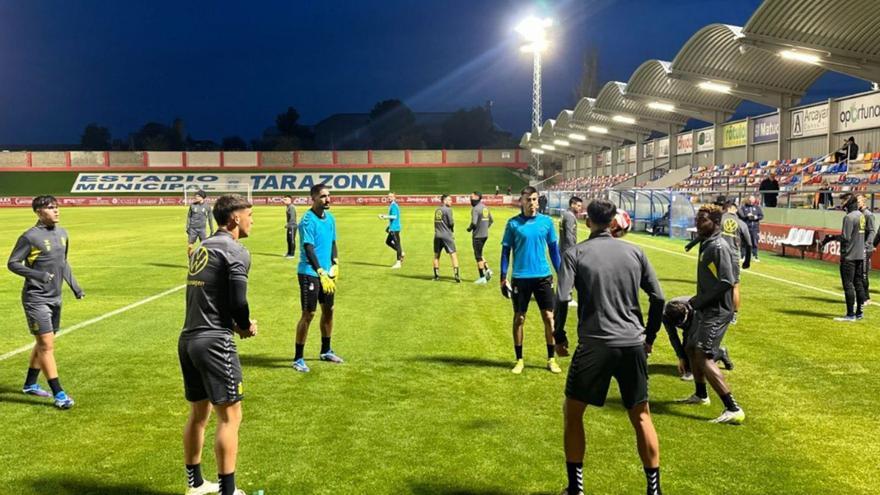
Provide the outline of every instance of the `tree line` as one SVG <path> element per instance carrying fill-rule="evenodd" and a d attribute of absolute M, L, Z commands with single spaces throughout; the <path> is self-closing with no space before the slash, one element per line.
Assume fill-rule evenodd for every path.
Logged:
<path fill-rule="evenodd" d="M 400 100 L 391 99 L 377 102 L 369 113 L 368 121 L 361 130 L 364 134 L 354 147 L 376 149 L 442 149 L 510 148 L 518 146 L 511 134 L 495 128 L 489 106 L 461 109 L 451 114 L 432 132 L 417 122 L 416 114 Z M 149 122 L 125 138 L 114 138 L 108 128 L 95 123 L 87 124 L 81 136 L 80 145 L 83 150 L 101 151 L 114 150 L 195 151 L 287 151 L 316 149 L 315 129 L 300 123 L 300 113 L 292 106 L 276 116 L 274 124 L 259 137 L 247 141 L 239 136 L 224 136 L 219 142 L 212 140 L 196 140 L 189 135 L 182 118 L 175 118 L 170 125 L 157 122 Z M 348 149 L 344 140 L 333 148 Z"/>

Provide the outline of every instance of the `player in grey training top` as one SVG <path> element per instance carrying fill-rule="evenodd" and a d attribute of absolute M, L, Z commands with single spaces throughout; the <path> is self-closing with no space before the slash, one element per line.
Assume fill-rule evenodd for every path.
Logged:
<path fill-rule="evenodd" d="M 472 232 L 472 245 L 479 272 L 479 278 L 474 282 L 480 284 L 484 284 L 490 280 L 493 273 L 484 257 L 483 250 L 488 237 L 489 229 L 493 223 L 493 218 L 489 209 L 482 202 L 482 194 L 476 191 L 471 194 L 470 199 L 472 207 L 471 216 L 471 221 L 467 229 L 469 233 Z"/>
<path fill-rule="evenodd" d="M 736 204 L 732 201 L 722 197 L 717 204 L 725 210 L 722 216 L 722 237 L 728 244 L 732 251 L 735 280 L 733 291 L 734 314 L 731 323 L 736 324 L 739 310 L 741 305 L 740 292 L 740 268 L 749 270 L 752 256 L 752 242 L 750 233 L 746 224 L 738 215 Z M 744 250 L 745 256 L 740 266 L 740 255 Z"/>
<path fill-rule="evenodd" d="M 441 196 L 441 206 L 435 210 L 434 217 L 434 248 L 433 267 L 434 275 L 433 280 L 439 280 L 439 259 L 441 251 L 445 250 L 450 256 L 453 264 L 455 283 L 461 283 L 459 268 L 459 264 L 454 239 L 454 223 L 453 212 L 451 208 L 452 199 L 449 195 L 445 194 Z"/>
<path fill-rule="evenodd" d="M 244 493 L 235 489 L 235 469 L 238 446 L 238 431 L 242 416 L 241 402 L 243 395 L 241 366 L 232 332 L 244 339 L 257 335 L 256 321 L 250 319 L 247 297 L 247 282 L 251 259 L 249 253 L 238 241 L 248 236 L 252 225 L 252 205 L 239 195 L 227 195 L 217 199 L 213 212 L 218 224 L 217 232 L 201 244 L 190 257 L 186 293 L 186 316 L 178 344 L 178 353 L 184 384 L 185 396 L 191 407 L 183 434 L 184 454 L 188 486 L 186 494 L 218 493 L 225 495 Z M 218 422 L 214 447 L 220 485 L 203 480 L 201 472 L 201 453 L 206 426 L 212 410 L 216 411 Z"/>
<path fill-rule="evenodd" d="M 580 300 L 578 319 L 578 345 L 570 366 L 565 392 L 565 449 L 569 484 L 562 493 L 572 495 L 583 493 L 582 472 L 585 443 L 583 416 L 588 404 L 601 407 L 605 401 L 612 376 L 618 383 L 622 400 L 636 433 L 638 449 L 646 477 L 648 495 L 660 495 L 659 444 L 648 406 L 647 359 L 661 324 L 664 296 L 653 268 L 640 248 L 612 237 L 609 228 L 618 208 L 609 201 L 599 199 L 590 203 L 588 210 L 589 239 L 566 250 L 559 273 L 557 295 L 564 314 L 556 314 L 556 348 L 560 355 L 568 355 L 568 341 L 563 329 L 569 300 L 573 289 L 577 289 Z M 645 327 L 639 301 L 639 289 L 649 296 L 648 322 Z"/>
<path fill-rule="evenodd" d="M 720 349 L 722 340 L 732 319 L 734 310 L 732 290 L 735 282 L 734 259 L 730 252 L 730 247 L 722 238 L 722 207 L 713 204 L 701 206 L 696 218 L 696 226 L 701 242 L 697 268 L 697 294 L 688 302 L 695 312 L 695 319 L 685 345 L 694 374 L 695 393 L 679 402 L 707 406 L 710 402 L 706 386 L 707 380 L 724 403 L 725 409 L 721 415 L 711 422 L 737 424 L 744 422 L 745 414 L 733 398 L 731 391 L 714 359 Z"/>
<path fill-rule="evenodd" d="M 187 256 L 192 253 L 193 245 L 197 239 L 202 243 L 213 232 L 214 228 L 210 205 L 205 202 L 206 198 L 206 193 L 200 189 L 196 194 L 193 201 L 188 210 L 186 226 L 186 231 L 188 238 Z M 206 229 L 209 224 L 210 230 Z"/>
<path fill-rule="evenodd" d="M 560 246 L 560 251 L 564 254 L 567 249 L 577 244 L 577 218 L 581 215 L 583 208 L 583 202 L 581 198 L 574 196 L 569 199 L 569 208 L 561 213 L 561 217 L 559 230 Z"/>
<path fill-rule="evenodd" d="M 561 213 L 561 217 L 559 229 L 560 247 L 560 252 L 563 254 L 570 248 L 577 244 L 577 220 L 583 210 L 583 203 L 582 199 L 576 196 L 572 196 L 569 201 L 569 208 Z M 569 306 L 578 306 L 573 297 L 569 303 Z"/>
<path fill-rule="evenodd" d="M 55 406 L 66 410 L 75 404 L 60 386 L 54 354 L 54 335 L 60 328 L 62 301 L 62 281 L 66 281 L 78 300 L 85 296 L 73 275 L 67 260 L 69 240 L 66 230 L 57 225 L 60 217 L 57 201 L 53 196 L 37 196 L 32 202 L 32 207 L 38 218 L 38 223 L 20 236 L 8 260 L 7 266 L 10 271 L 25 278 L 22 294 L 22 303 L 31 334 L 35 337 L 35 345 L 31 352 L 26 380 L 22 391 L 26 394 L 42 397 L 54 396 Z M 52 390 L 51 395 L 37 384 L 37 378 L 42 370 Z"/>
<path fill-rule="evenodd" d="M 868 205 L 866 196 L 861 193 L 858 197 L 859 210 L 865 216 L 865 231 L 864 235 L 865 251 L 865 262 L 863 272 L 864 290 L 866 298 L 865 304 L 870 303 L 870 291 L 869 276 L 871 268 L 871 263 L 875 246 L 876 229 L 875 224 L 875 218 L 870 206 Z"/>
<path fill-rule="evenodd" d="M 293 204 L 292 196 L 287 195 L 282 199 L 283 203 L 286 207 L 286 231 L 287 249 L 286 258 L 295 258 L 296 240 L 296 236 L 298 227 L 296 207 Z"/>
<path fill-rule="evenodd" d="M 863 279 L 864 262 L 866 253 L 865 240 L 866 218 L 859 210 L 857 197 L 850 193 L 845 193 L 840 196 L 841 205 L 847 213 L 843 219 L 841 234 L 836 236 L 827 236 L 823 241 L 823 246 L 833 240 L 838 240 L 840 244 L 840 273 L 845 295 L 847 312 L 845 316 L 835 318 L 836 321 L 843 321 L 850 322 L 862 319 L 862 309 L 867 296 Z"/>

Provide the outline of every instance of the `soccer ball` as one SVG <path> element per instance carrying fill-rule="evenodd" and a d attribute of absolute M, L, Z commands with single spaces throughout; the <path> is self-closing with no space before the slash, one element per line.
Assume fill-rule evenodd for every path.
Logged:
<path fill-rule="evenodd" d="M 612 220 L 610 230 L 613 237 L 619 238 L 625 236 L 632 228 L 632 221 L 630 216 L 624 209 L 618 209 L 616 214 Z"/>

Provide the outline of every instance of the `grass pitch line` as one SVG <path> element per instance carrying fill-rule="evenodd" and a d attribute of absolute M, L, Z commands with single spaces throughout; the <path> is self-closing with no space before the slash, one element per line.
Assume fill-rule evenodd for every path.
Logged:
<path fill-rule="evenodd" d="M 76 324 L 68 328 L 63 329 L 56 333 L 56 338 L 101 321 L 149 303 L 155 300 L 176 292 L 186 287 L 186 285 L 181 285 L 117 309 L 96 317 Z M 29 344 L 0 355 L 0 362 L 22 353 L 29 351 L 34 347 L 34 343 Z"/>
<path fill-rule="evenodd" d="M 843 298 L 843 294 L 829 290 L 820 288 L 797 282 L 749 270 L 741 270 L 741 274 L 747 274 L 760 277 L 775 281 L 780 283 L 805 289 L 811 292 L 819 292 L 841 298 Z M 685 253 L 678 252 L 658 247 L 627 240 L 628 241 L 641 247 L 659 251 L 674 255 L 692 259 L 696 259 L 696 256 Z M 876 304 L 872 302 L 871 305 Z"/>

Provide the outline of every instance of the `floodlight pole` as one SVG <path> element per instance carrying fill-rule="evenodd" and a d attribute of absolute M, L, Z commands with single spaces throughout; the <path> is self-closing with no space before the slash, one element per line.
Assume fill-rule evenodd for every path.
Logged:
<path fill-rule="evenodd" d="M 532 129 L 541 129 L 542 125 L 542 94 L 541 81 L 542 77 L 541 52 L 538 48 L 533 51 L 533 77 L 532 100 Z M 540 155 L 532 154 L 534 171 L 538 174 L 542 174 Z"/>

